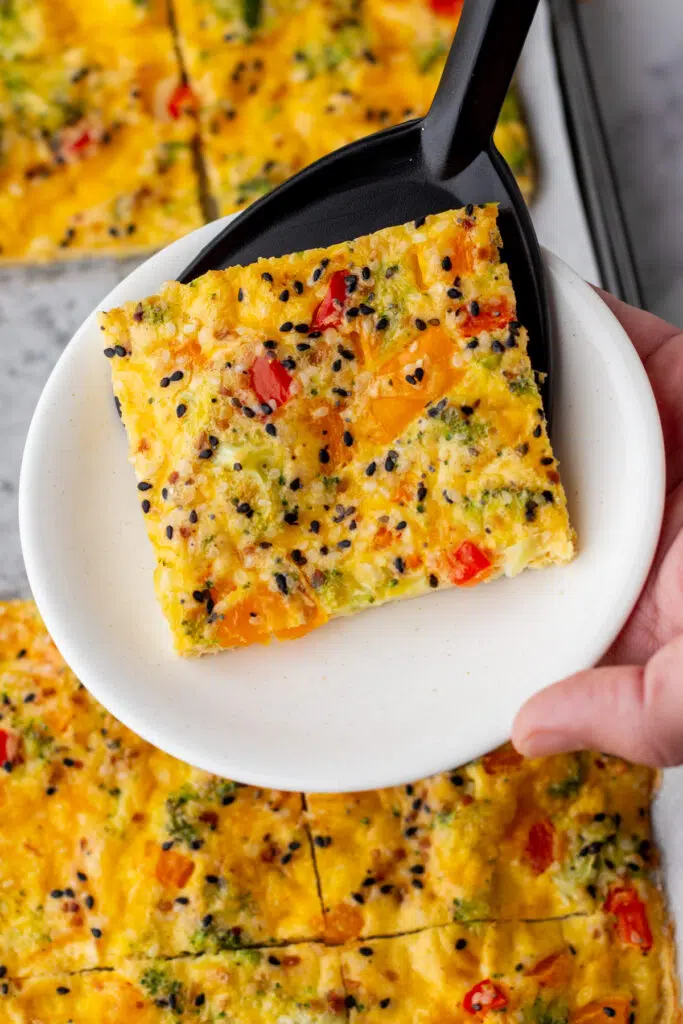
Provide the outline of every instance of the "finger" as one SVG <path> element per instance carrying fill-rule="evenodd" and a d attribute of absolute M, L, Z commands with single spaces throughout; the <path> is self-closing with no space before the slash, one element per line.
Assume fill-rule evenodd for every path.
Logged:
<path fill-rule="evenodd" d="M 645 667 L 635 666 L 606 667 L 585 671 L 551 686 L 532 697 L 519 712 L 513 727 L 512 740 L 521 754 L 533 757 L 580 749 L 599 750 L 618 755 L 637 763 L 664 766 L 683 763 L 683 637 L 678 637 L 652 657 Z"/>
<path fill-rule="evenodd" d="M 650 313 L 629 305 L 603 290 L 596 287 L 596 291 L 617 318 L 631 340 L 643 361 L 679 332 L 677 328 Z"/>

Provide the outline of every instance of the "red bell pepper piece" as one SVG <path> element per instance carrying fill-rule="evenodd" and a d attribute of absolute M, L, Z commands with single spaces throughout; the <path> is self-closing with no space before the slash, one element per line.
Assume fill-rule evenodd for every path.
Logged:
<path fill-rule="evenodd" d="M 605 905 L 605 910 L 609 913 L 614 914 L 617 919 L 617 934 L 622 942 L 632 945 L 637 946 L 644 951 L 652 947 L 653 939 L 647 916 L 646 908 L 635 889 L 629 885 L 615 885 L 610 888 Z"/>
<path fill-rule="evenodd" d="M 250 379 L 251 385 L 260 403 L 267 404 L 274 402 L 276 406 L 284 404 L 289 397 L 292 378 L 283 365 L 277 360 L 259 356 L 255 360 L 250 369 Z"/>
<path fill-rule="evenodd" d="M 525 854 L 535 875 L 539 875 L 546 871 L 555 858 L 554 848 L 555 842 L 555 828 L 549 820 L 544 820 L 535 823 L 530 827 L 527 842 L 525 849 Z"/>
<path fill-rule="evenodd" d="M 455 16 L 461 13 L 464 0 L 430 0 L 430 6 L 435 13 L 445 16 Z"/>
<path fill-rule="evenodd" d="M 346 281 L 347 271 L 335 271 L 331 276 L 326 294 L 314 312 L 311 324 L 311 331 L 320 331 L 339 326 L 343 317 L 343 304 L 346 297 Z"/>
<path fill-rule="evenodd" d="M 170 116 L 174 119 L 179 119 L 183 113 L 192 112 L 196 111 L 197 101 L 196 97 L 190 86 L 186 83 L 181 83 L 174 90 L 167 104 L 167 109 Z"/>
<path fill-rule="evenodd" d="M 20 738 L 14 734 L 0 729 L 0 767 L 6 763 L 13 764 L 19 752 L 20 742 Z"/>
<path fill-rule="evenodd" d="M 473 581 L 490 567 L 492 563 L 487 554 L 471 541 L 464 541 L 456 551 L 448 554 L 447 558 L 451 571 L 451 581 L 457 585 L 465 585 Z"/>
<path fill-rule="evenodd" d="M 463 1002 L 463 1007 L 468 1013 L 485 1015 L 490 1010 L 495 1011 L 505 1009 L 508 1004 L 508 999 L 504 992 L 489 979 L 485 979 L 474 986 L 466 995 Z"/>

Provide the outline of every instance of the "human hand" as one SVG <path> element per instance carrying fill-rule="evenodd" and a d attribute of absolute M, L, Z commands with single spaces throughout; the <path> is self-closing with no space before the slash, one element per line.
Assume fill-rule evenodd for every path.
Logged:
<path fill-rule="evenodd" d="M 517 714 L 512 733 L 513 744 L 526 756 L 540 756 L 578 749 L 593 749 L 615 754 L 639 763 L 661 766 L 683 763 L 683 333 L 656 317 L 626 305 L 606 293 L 600 293 L 628 333 L 643 362 L 656 398 L 664 435 L 667 469 L 667 493 L 663 525 L 653 566 L 633 613 L 600 666 L 557 682 L 532 697 Z M 634 502 L 648 497 L 634 495 Z"/>

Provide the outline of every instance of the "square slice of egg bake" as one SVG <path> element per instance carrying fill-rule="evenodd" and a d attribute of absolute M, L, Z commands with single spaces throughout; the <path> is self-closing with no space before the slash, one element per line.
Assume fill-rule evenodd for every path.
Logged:
<path fill-rule="evenodd" d="M 156 295 L 100 315 L 104 352 L 111 362 L 115 400 L 128 434 L 141 507 L 157 558 L 156 590 L 180 653 L 195 654 L 303 635 L 332 617 L 447 586 L 467 587 L 530 568 L 570 561 L 575 545 L 557 465 L 550 447 L 538 385 L 527 354 L 527 333 L 517 319 L 514 293 L 506 265 L 501 262 L 495 204 L 443 213 L 330 247 L 208 273 L 187 286 L 170 281 Z"/>

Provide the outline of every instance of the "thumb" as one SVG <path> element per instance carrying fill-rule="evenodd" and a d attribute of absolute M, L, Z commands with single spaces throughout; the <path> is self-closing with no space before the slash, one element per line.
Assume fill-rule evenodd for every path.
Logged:
<path fill-rule="evenodd" d="M 532 697 L 520 710 L 513 725 L 512 738 L 515 747 L 525 756 L 534 757 L 581 749 L 592 749 L 614 754 L 638 763 L 662 767 L 683 763 L 683 637 L 679 637 L 655 653 L 645 666 L 602 667 L 581 672 L 547 688 Z"/>

